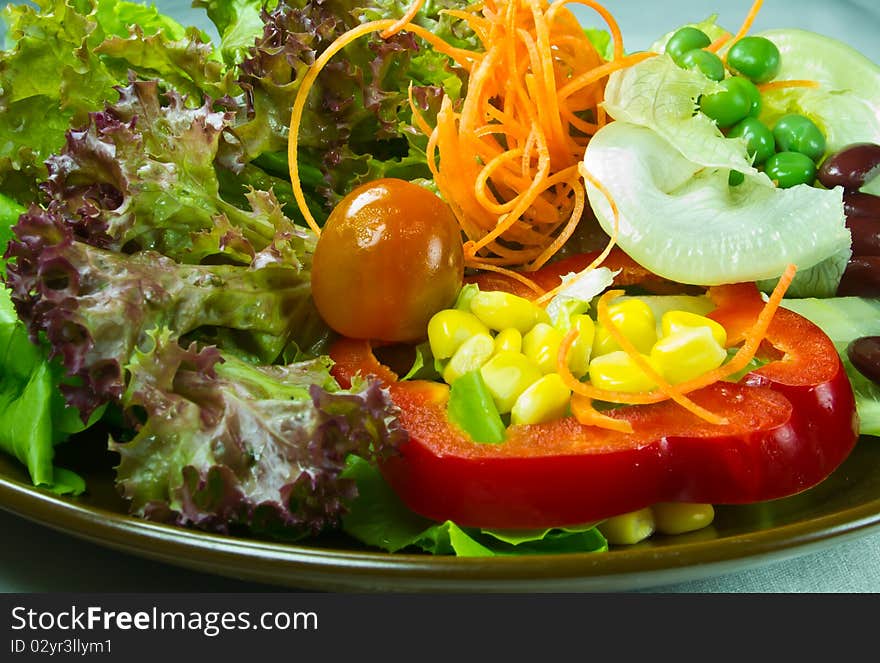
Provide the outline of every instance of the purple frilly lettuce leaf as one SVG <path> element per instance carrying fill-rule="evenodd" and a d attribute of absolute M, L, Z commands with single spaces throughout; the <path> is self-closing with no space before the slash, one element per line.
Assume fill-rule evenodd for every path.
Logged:
<path fill-rule="evenodd" d="M 321 358 L 284 366 L 255 366 L 220 353 L 215 347 L 183 349 L 166 329 L 150 335 L 153 348 L 136 352 L 127 369 L 131 377 L 122 401 L 125 412 L 139 420 L 138 431 L 131 441 L 111 443 L 111 448 L 119 453 L 118 483 L 134 514 L 155 520 L 226 533 L 240 529 L 275 536 L 313 535 L 336 525 L 356 495 L 356 482 L 342 476 L 349 454 L 372 461 L 394 451 L 405 438 L 394 416 L 395 410 L 386 392 L 374 381 L 341 391 L 329 373 L 329 361 Z"/>

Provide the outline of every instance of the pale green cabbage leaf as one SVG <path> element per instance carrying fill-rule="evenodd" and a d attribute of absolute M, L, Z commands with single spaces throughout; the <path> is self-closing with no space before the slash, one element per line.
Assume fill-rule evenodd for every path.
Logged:
<path fill-rule="evenodd" d="M 697 111 L 696 99 L 715 90 L 717 84 L 697 73 L 678 68 L 667 55 L 657 56 L 611 76 L 606 91 L 605 108 L 615 120 L 592 137 L 583 160 L 587 171 L 607 188 L 619 211 L 618 245 L 629 255 L 654 273 L 678 282 L 706 285 L 777 278 L 791 262 L 804 272 L 828 259 L 849 258 L 850 236 L 844 224 L 842 192 L 801 185 L 787 189 L 776 188 L 767 176 L 752 167 L 743 140 L 726 138 L 710 119 Z M 605 232 L 612 234 L 615 222 L 610 202 L 598 188 L 588 183 L 587 190 L 592 208 Z M 838 270 L 824 268 L 813 272 L 803 291 L 804 296 L 815 294 L 812 284 L 825 293 L 837 287 Z M 731 170 L 742 172 L 746 181 L 734 188 L 727 181 Z"/>

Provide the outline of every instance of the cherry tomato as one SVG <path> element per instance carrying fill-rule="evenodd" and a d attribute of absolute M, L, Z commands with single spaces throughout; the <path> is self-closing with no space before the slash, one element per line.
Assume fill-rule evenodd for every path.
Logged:
<path fill-rule="evenodd" d="M 336 206 L 322 230 L 314 255 L 312 271 L 312 293 L 319 312 L 331 329 L 347 337 L 394 342 L 416 341 L 426 336 L 427 324 L 433 314 L 452 305 L 462 284 L 463 274 L 463 253 L 460 229 L 451 209 L 429 190 L 407 181 L 389 178 L 377 180 L 355 189 Z"/>

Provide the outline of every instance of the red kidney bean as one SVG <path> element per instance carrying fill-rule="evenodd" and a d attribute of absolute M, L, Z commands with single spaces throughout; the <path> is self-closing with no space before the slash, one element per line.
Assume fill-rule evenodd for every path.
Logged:
<path fill-rule="evenodd" d="M 854 367 L 866 377 L 876 383 L 880 384 L 880 336 L 869 336 L 860 338 L 852 341 L 847 348 L 847 354 Z"/>
<path fill-rule="evenodd" d="M 825 187 L 830 188 L 841 186 L 849 190 L 857 190 L 880 172 L 880 145 L 869 143 L 858 143 L 846 147 L 827 158 L 820 167 L 818 173 L 818 179 Z"/>
<path fill-rule="evenodd" d="M 859 257 L 868 256 L 880 256 L 880 217 L 849 216 L 846 221 L 846 226 L 850 229 L 852 238 L 852 254 Z"/>
<path fill-rule="evenodd" d="M 847 217 L 851 216 L 872 217 L 880 217 L 880 196 L 859 192 L 846 191 L 843 196 L 844 210 Z"/>
<path fill-rule="evenodd" d="M 837 296 L 880 297 L 880 256 L 857 256 L 851 258 L 843 275 L 837 291 Z"/>

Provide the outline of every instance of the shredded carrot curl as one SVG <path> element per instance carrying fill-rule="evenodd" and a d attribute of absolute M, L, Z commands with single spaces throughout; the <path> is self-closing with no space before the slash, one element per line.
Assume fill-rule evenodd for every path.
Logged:
<path fill-rule="evenodd" d="M 763 4 L 763 0 L 755 0 L 744 20 L 739 30 L 730 42 L 731 46 L 746 35 L 747 35 L 753 24 Z"/>
<path fill-rule="evenodd" d="M 730 33 L 726 32 L 723 34 L 709 45 L 705 50 L 715 53 L 729 41 L 733 37 Z"/>
<path fill-rule="evenodd" d="M 763 0 L 755 0 L 737 33 L 731 39 L 730 35 L 725 35 L 711 44 L 707 49 L 713 52 L 716 52 L 726 45 L 728 49 L 734 44 L 748 34 L 763 4 Z"/>
<path fill-rule="evenodd" d="M 617 419 L 604 414 L 595 409 L 592 399 L 577 393 L 572 395 L 570 405 L 572 414 L 580 424 L 585 425 L 594 426 L 623 433 L 633 433 L 632 423 L 624 419 Z"/>
<path fill-rule="evenodd" d="M 611 13 L 595 0 L 557 0 L 549 4 L 544 0 L 487 0 L 472 11 L 455 12 L 482 39 L 482 56 L 470 71 L 467 93 L 460 106 L 443 104 L 429 142 L 432 171 L 439 190 L 455 214 L 467 240 L 466 265 L 475 268 L 522 268 L 526 271 L 537 270 L 552 258 L 575 230 L 586 208 L 586 195 L 578 167 L 590 137 L 607 121 L 601 104 L 608 75 L 653 55 L 646 53 L 624 56 L 622 35 Z M 607 22 L 613 41 L 614 58 L 607 63 L 590 43 L 576 18 L 564 5 L 575 1 L 595 10 Z"/>
<path fill-rule="evenodd" d="M 773 90 L 793 88 L 818 88 L 822 86 L 818 81 L 797 79 L 793 79 L 787 80 L 774 81 L 756 86 L 761 93 Z"/>
<path fill-rule="evenodd" d="M 414 1 L 406 12 L 390 27 L 380 32 L 380 36 L 382 39 L 386 39 L 396 34 L 405 28 L 408 24 L 412 22 L 415 17 L 424 4 L 425 0 L 414 0 Z"/>

